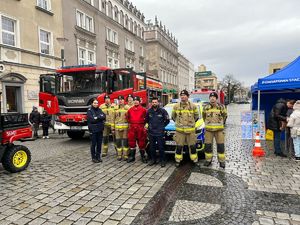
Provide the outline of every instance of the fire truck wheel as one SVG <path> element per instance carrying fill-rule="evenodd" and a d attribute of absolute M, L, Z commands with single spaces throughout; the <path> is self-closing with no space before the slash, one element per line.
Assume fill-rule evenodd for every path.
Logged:
<path fill-rule="evenodd" d="M 8 171 L 13 173 L 18 172 L 25 170 L 28 166 L 31 160 L 31 154 L 28 148 L 24 146 L 20 145 L 15 145 L 11 147 L 7 147 L 4 155 L 2 161 L 3 167 Z"/>
<path fill-rule="evenodd" d="M 84 136 L 85 132 L 86 131 L 67 131 L 67 134 L 69 138 L 74 139 L 80 139 Z"/>

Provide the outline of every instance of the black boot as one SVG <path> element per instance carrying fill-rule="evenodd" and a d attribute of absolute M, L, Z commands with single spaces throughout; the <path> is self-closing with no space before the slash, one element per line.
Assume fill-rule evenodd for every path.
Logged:
<path fill-rule="evenodd" d="M 145 150 L 140 150 L 141 158 L 141 159 L 143 163 L 147 163 L 147 158 L 145 154 Z"/>
<path fill-rule="evenodd" d="M 127 160 L 127 163 L 134 162 L 135 160 L 136 149 L 134 148 L 132 149 L 130 149 L 129 152 L 129 156 Z"/>
<path fill-rule="evenodd" d="M 210 161 L 205 161 L 204 164 L 204 166 L 208 167 L 209 166 L 210 166 L 212 162 Z"/>

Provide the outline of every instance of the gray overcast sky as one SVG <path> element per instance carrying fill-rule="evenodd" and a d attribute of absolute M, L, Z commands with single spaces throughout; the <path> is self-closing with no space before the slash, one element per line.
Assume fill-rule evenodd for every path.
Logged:
<path fill-rule="evenodd" d="M 205 64 L 208 70 L 212 70 L 220 79 L 227 74 L 233 74 L 236 79 L 243 81 L 246 86 L 253 84 L 258 78 L 268 75 L 268 69 L 269 63 L 277 62 L 290 61 L 300 55 L 300 0 L 132 0 L 133 5 L 136 5 L 139 10 L 145 14 L 146 20 L 151 18 L 153 23 L 156 14 L 162 22 L 175 36 L 178 40 L 179 44 L 179 51 L 185 55 L 196 67 L 201 64 Z"/>

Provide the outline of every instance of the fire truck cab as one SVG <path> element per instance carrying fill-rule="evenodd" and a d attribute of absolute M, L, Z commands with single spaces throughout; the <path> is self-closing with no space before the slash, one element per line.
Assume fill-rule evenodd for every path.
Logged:
<path fill-rule="evenodd" d="M 129 94 L 132 94 L 138 96 L 142 99 L 142 104 L 146 107 L 149 97 L 149 92 L 147 88 L 147 81 L 146 74 L 142 73 L 138 75 L 130 68 L 111 69 L 107 67 L 99 67 L 95 65 L 84 65 L 80 66 L 75 66 L 63 67 L 59 69 L 53 74 L 44 74 L 40 75 L 40 82 L 39 105 L 45 109 L 48 113 L 57 117 L 54 124 L 54 128 L 65 131 L 70 138 L 75 139 L 81 138 L 88 129 L 86 113 L 91 104 L 93 98 L 97 98 L 99 105 L 104 103 L 104 95 L 109 94 L 112 102 L 117 101 L 118 95 L 123 95 L 126 99 Z"/>

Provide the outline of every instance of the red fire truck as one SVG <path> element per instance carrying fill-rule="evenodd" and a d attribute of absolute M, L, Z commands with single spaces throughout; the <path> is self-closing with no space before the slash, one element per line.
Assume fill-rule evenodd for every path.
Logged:
<path fill-rule="evenodd" d="M 223 91 L 211 89 L 197 89 L 191 92 L 190 98 L 195 102 L 203 102 L 201 103 L 205 104 L 209 103 L 209 97 L 210 93 L 215 92 L 218 94 L 218 102 L 222 104 L 225 104 L 225 95 Z"/>
<path fill-rule="evenodd" d="M 58 116 L 54 124 L 54 128 L 59 130 L 66 131 L 68 136 L 73 139 L 81 138 L 88 129 L 86 112 L 93 98 L 97 98 L 100 104 L 104 103 L 104 95 L 109 94 L 112 102 L 116 100 L 119 95 L 123 95 L 126 99 L 129 94 L 132 94 L 138 96 L 142 99 L 142 104 L 146 106 L 149 99 L 150 88 L 147 88 L 150 78 L 147 78 L 146 74 L 144 73 L 137 74 L 130 68 L 111 69 L 107 67 L 101 67 L 94 65 L 84 65 L 80 66 L 75 66 L 63 67 L 59 69 L 53 74 L 44 74 L 40 75 L 40 82 L 39 105 L 45 109 L 49 114 Z M 140 86 L 142 82 L 144 86 Z"/>

